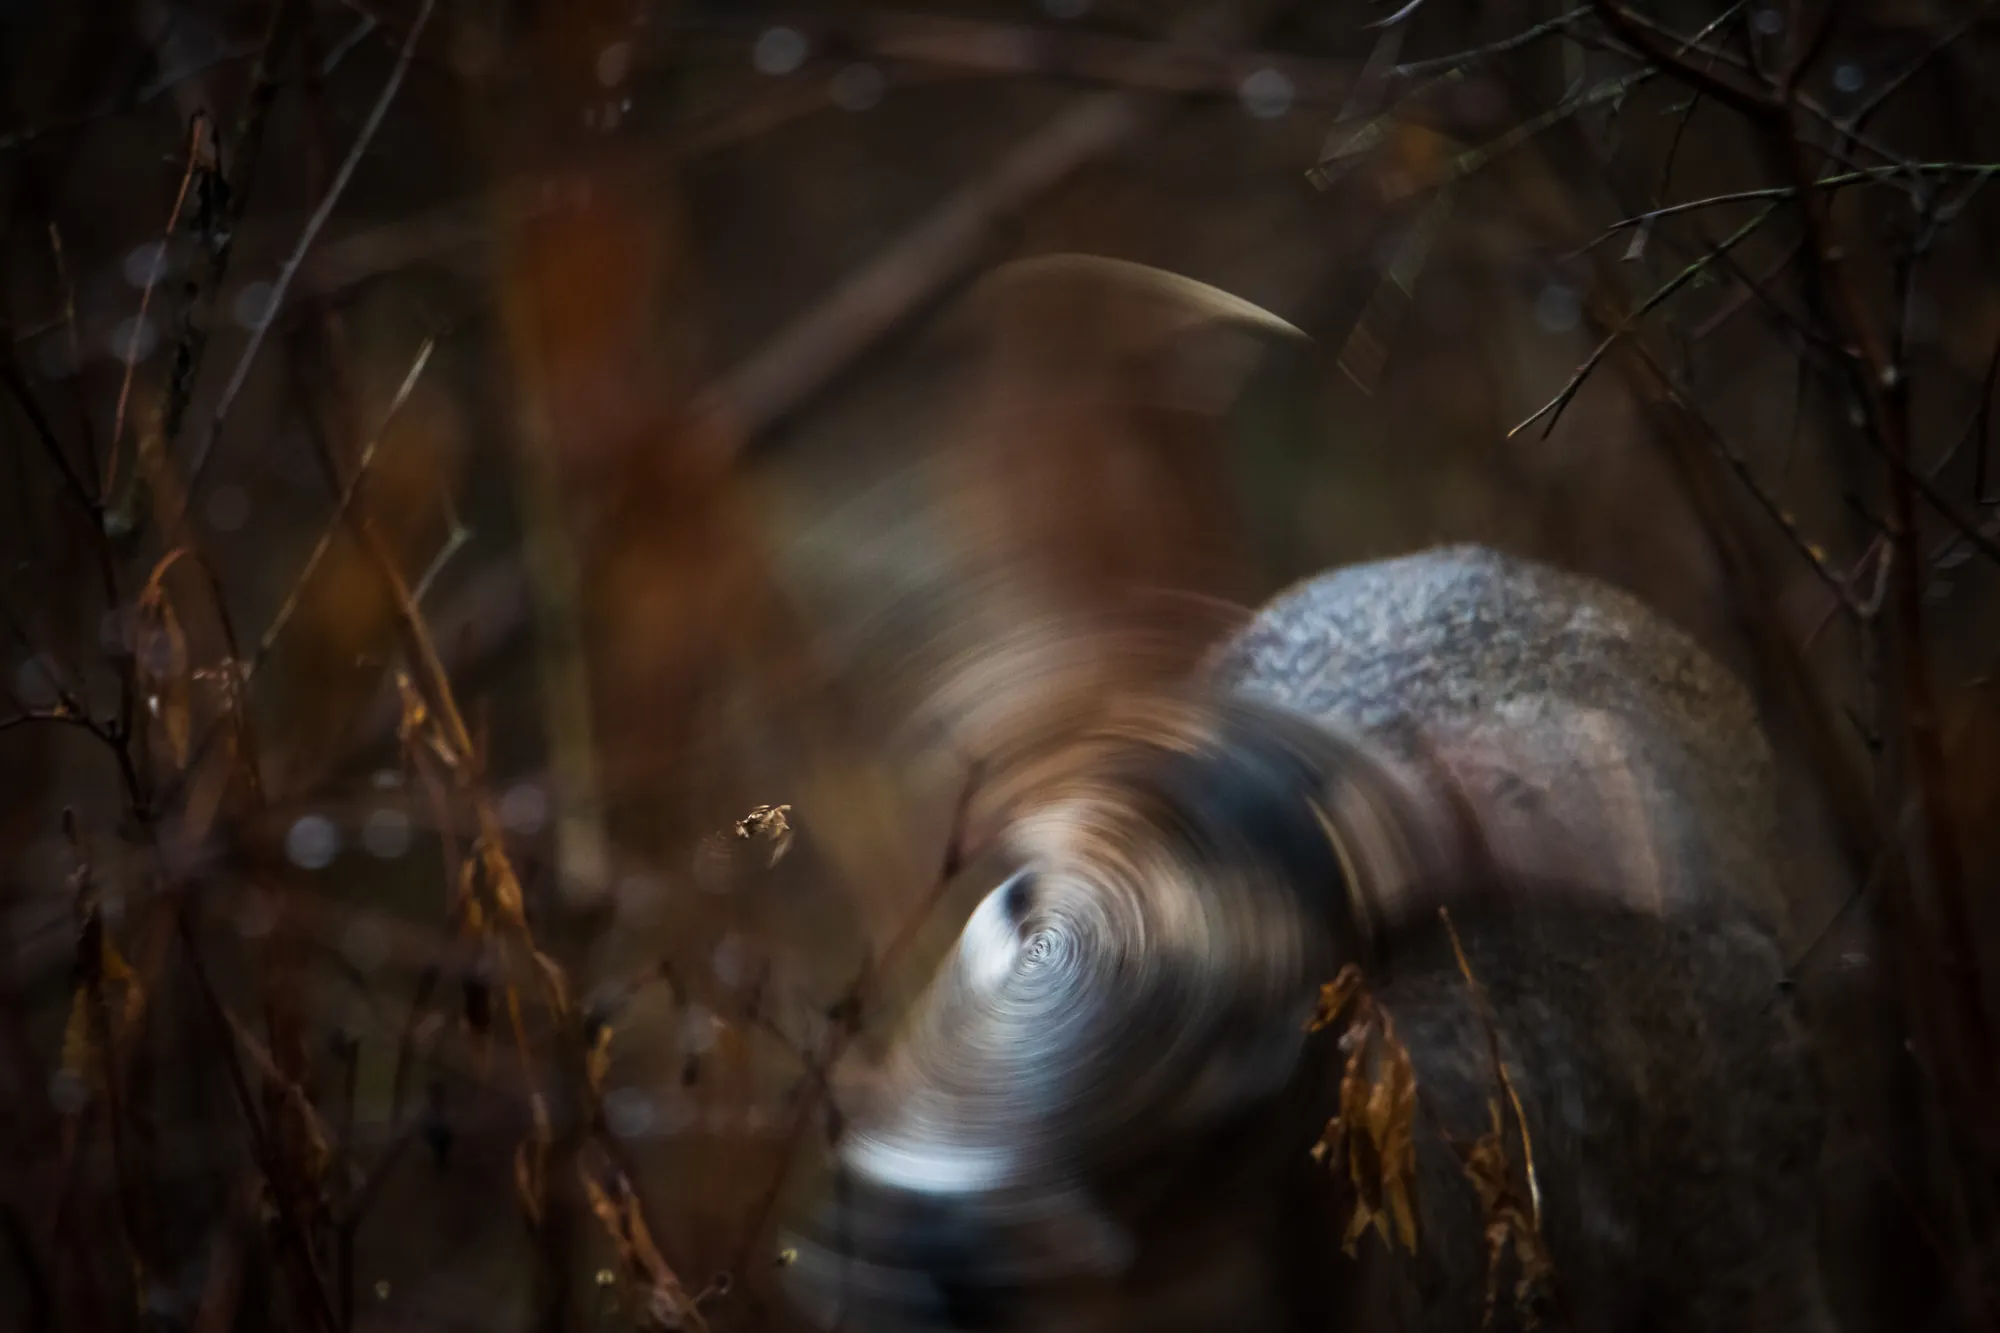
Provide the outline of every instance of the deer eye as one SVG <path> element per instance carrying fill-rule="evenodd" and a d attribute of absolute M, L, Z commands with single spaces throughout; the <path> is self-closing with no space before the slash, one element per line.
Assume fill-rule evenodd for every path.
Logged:
<path fill-rule="evenodd" d="M 1017 926 L 1022 923 L 1033 908 L 1035 901 L 1035 878 L 1032 872 L 1023 870 L 1017 873 L 1003 884 L 1001 892 L 1001 907 L 1008 921 Z"/>

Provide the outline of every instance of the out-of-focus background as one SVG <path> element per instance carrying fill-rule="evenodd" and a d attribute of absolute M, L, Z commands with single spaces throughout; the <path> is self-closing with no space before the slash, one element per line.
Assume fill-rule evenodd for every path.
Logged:
<path fill-rule="evenodd" d="M 654 0 L 96 0 L 0 7 L 0 1328 L 783 1328 L 776 1219 L 837 1120 L 844 1079 L 976 885 L 981 775 L 1100 692 L 1181 673 L 1262 598 L 1314 569 L 1448 541 L 1485 541 L 1599 575 L 1646 597 L 1745 675 L 1786 760 L 1802 944 L 1794 977 L 1826 1037 L 1835 1102 L 1827 1247 L 1847 1329 L 1992 1327 L 1997 1109 L 1989 956 L 2000 831 L 2000 467 L 1994 458 L 1999 23 L 1984 3 L 1281 3 L 1271 0 L 772 5 Z M 1241 297 L 1309 335 L 1300 341 L 1103 265 L 1011 263 L 1060 254 L 1131 260 Z"/>

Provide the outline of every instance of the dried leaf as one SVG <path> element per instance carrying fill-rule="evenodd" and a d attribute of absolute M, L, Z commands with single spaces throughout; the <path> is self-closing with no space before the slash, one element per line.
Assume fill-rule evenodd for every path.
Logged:
<path fill-rule="evenodd" d="M 532 1229 L 540 1229 L 544 1215 L 545 1152 L 542 1145 L 531 1139 L 522 1141 L 517 1147 L 514 1162 L 514 1171 L 517 1197 Z"/>
<path fill-rule="evenodd" d="M 1324 1028 L 1344 1012 L 1352 1014 L 1341 1040 L 1347 1055 L 1341 1078 L 1338 1112 L 1328 1123 L 1312 1150 L 1314 1160 L 1345 1174 L 1354 1193 L 1354 1210 L 1341 1244 L 1351 1258 L 1361 1238 L 1371 1227 L 1391 1250 L 1399 1244 L 1414 1254 L 1417 1240 L 1414 1131 L 1417 1092 L 1414 1068 L 1388 1014 L 1367 994 L 1358 969 L 1350 964 L 1321 991 L 1319 1011 L 1311 1026 Z"/>
<path fill-rule="evenodd" d="M 1375 1215 L 1365 1202 L 1358 1201 L 1342 1241 L 1343 1252 L 1350 1258 L 1357 1257 L 1359 1240 L 1367 1231 Z"/>
<path fill-rule="evenodd" d="M 793 838 L 793 832 L 789 818 L 792 807 L 788 804 L 772 806 L 760 806 L 753 809 L 736 825 L 738 837 L 750 840 L 761 840 L 767 845 L 765 867 L 774 867 L 790 848 Z"/>
<path fill-rule="evenodd" d="M 453 911 L 462 915 L 463 928 L 467 934 L 475 936 L 483 932 L 485 920 L 479 910 L 477 895 L 477 883 L 478 861 L 473 858 L 466 858 L 459 863 L 454 892 Z"/>
<path fill-rule="evenodd" d="M 138 976 L 107 935 L 103 943 L 103 977 L 122 989 L 124 1001 L 121 1019 L 128 1030 L 137 1024 L 144 1010 L 145 992 Z"/>
<path fill-rule="evenodd" d="M 429 715 L 428 708 L 407 672 L 397 670 L 395 676 L 400 706 L 398 738 L 406 745 L 421 734 L 428 724 Z"/>
<path fill-rule="evenodd" d="M 1487 1037 L 1496 1082 L 1513 1110 L 1522 1154 L 1527 1196 L 1525 1204 L 1516 1190 L 1505 1149 L 1505 1122 L 1499 1097 L 1489 1098 L 1491 1130 L 1461 1155 L 1487 1215 L 1488 1263 L 1487 1317 L 1490 1322 L 1496 1297 L 1499 1261 L 1510 1241 L 1521 1273 L 1515 1287 L 1516 1309 L 1527 1329 L 1537 1327 L 1537 1303 L 1552 1290 L 1553 1268 L 1541 1231 L 1540 1194 L 1531 1139 L 1521 1101 L 1503 1057 L 1499 1033 L 1485 989 L 1476 976 L 1447 909 L 1440 906 L 1438 914 L 1445 927 L 1476 1012 Z"/>
<path fill-rule="evenodd" d="M 1380 383 L 1388 361 L 1390 346 L 1413 304 L 1415 288 L 1435 242 L 1456 203 L 1456 192 L 1449 180 L 1441 185 L 1415 218 L 1336 355 L 1336 364 L 1361 391 L 1372 394 Z"/>
<path fill-rule="evenodd" d="M 400 670 L 395 673 L 399 702 L 398 741 L 407 752 L 419 747 L 431 751 L 448 770 L 457 770 L 459 763 L 459 755 L 441 733 L 434 716 L 424 698 L 407 673 Z"/>
<path fill-rule="evenodd" d="M 65 1025 L 60 1066 L 62 1073 L 81 1087 L 92 1087 L 94 1070 L 93 1049 L 89 1012 L 90 1006 L 88 988 L 79 985 L 73 994 L 71 1008 Z"/>
<path fill-rule="evenodd" d="M 191 674 L 186 637 L 164 585 L 165 574 L 186 550 L 179 547 L 159 560 L 138 597 L 135 609 L 134 646 L 137 674 L 149 713 L 159 725 L 174 767 L 178 770 L 186 765 L 191 728 L 192 696 Z"/>
<path fill-rule="evenodd" d="M 555 960 L 538 949 L 532 951 L 533 961 L 543 978 L 549 1004 L 555 1016 L 559 1019 L 567 1017 L 571 1009 L 566 971 Z"/>
<path fill-rule="evenodd" d="M 1356 964 L 1350 963 L 1344 966 L 1333 982 L 1322 984 L 1315 1013 L 1308 1026 L 1308 1031 L 1319 1031 L 1337 1019 L 1355 996 L 1361 992 L 1363 983 L 1362 973 Z"/>
<path fill-rule="evenodd" d="M 645 1289 L 645 1307 L 653 1325 L 662 1328 L 690 1328 L 705 1333 L 708 1326 L 695 1302 L 688 1298 L 685 1287 L 660 1253 L 647 1227 L 635 1190 L 617 1166 L 606 1163 L 601 1171 L 594 1171 L 587 1160 L 579 1162 L 579 1175 L 592 1210 L 611 1241 L 629 1279 Z"/>
<path fill-rule="evenodd" d="M 519 928 L 526 927 L 525 903 L 521 886 L 503 849 L 493 842 L 484 842 L 479 851 L 486 877 L 490 900 L 502 924 Z"/>
<path fill-rule="evenodd" d="M 1471 1144 L 1458 1149 L 1463 1170 L 1478 1195 L 1485 1220 L 1487 1278 L 1482 1327 L 1490 1325 L 1496 1312 L 1502 1266 L 1511 1248 L 1519 1272 L 1513 1290 L 1516 1314 L 1525 1329 L 1538 1327 L 1539 1312 L 1551 1294 L 1554 1270 L 1533 1211 L 1524 1203 L 1517 1189 L 1506 1151 L 1506 1129 L 1499 1098 L 1490 1098 L 1489 1105 L 1490 1129 Z"/>
<path fill-rule="evenodd" d="M 605 1023 L 599 1025 L 586 1057 L 586 1074 L 593 1094 L 601 1096 L 604 1082 L 609 1070 L 610 1060 L 610 1051 L 614 1030 L 611 1024 Z"/>
<path fill-rule="evenodd" d="M 1413 1196 L 1416 1176 L 1415 1125 L 1417 1099 L 1415 1073 L 1406 1048 L 1394 1037 L 1393 1026 L 1385 1023 L 1385 1040 L 1388 1046 L 1386 1075 L 1382 1086 L 1386 1091 L 1386 1110 L 1380 1147 L 1384 1199 L 1402 1245 L 1414 1253 L 1417 1237 L 1416 1213 Z"/>
<path fill-rule="evenodd" d="M 740 872 L 747 857 L 756 856 L 762 869 L 774 868 L 790 849 L 795 834 L 790 817 L 793 808 L 790 804 L 758 805 L 740 819 L 702 839 L 696 850 L 694 868 L 698 878 L 708 885 L 721 885 Z"/>

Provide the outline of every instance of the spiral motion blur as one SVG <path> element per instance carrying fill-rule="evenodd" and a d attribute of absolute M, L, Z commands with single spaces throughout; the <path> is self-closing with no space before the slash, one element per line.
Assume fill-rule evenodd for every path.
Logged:
<path fill-rule="evenodd" d="M 1638 1123 L 1587 1131 L 1618 1099 L 1652 1086 L 1666 1116 L 1680 1100 L 1731 1099 L 1746 1157 L 1685 1208 L 1781 1235 L 1788 1330 L 1823 1331 L 1826 1307 L 1811 1249 L 1808 1143 L 1820 1122 L 1789 1016 L 1768 1014 L 1714 1045 L 1628 1047 L 1585 1026 L 1628 1004 L 1723 1015 L 1743 990 L 1771 986 L 1785 922 L 1753 867 L 1770 864 L 1772 791 L 1754 734 L 1711 745 L 1743 708 L 1740 686 L 1639 604 L 1604 587 L 1482 550 L 1453 548 L 1325 576 L 1270 604 L 1212 658 L 1206 684 L 1125 701 L 1020 767 L 1003 839 L 1018 869 L 979 902 L 890 1050 L 872 1110 L 835 1147 L 836 1192 L 800 1243 L 802 1304 L 920 1328 L 1027 1328 L 1065 1319 L 1195 1329 L 1224 1309 L 1315 1311 L 1277 1248 L 1234 1278 L 1219 1261 L 1164 1275 L 1146 1265 L 1204 1217 L 1234 1217 L 1250 1236 L 1314 1206 L 1307 1144 L 1340 1060 L 1305 1031 L 1320 986 L 1351 965 L 1388 986 L 1410 1031 L 1419 1095 L 1442 1098 L 1447 1120 L 1482 1102 L 1464 1082 L 1482 1047 L 1463 1026 L 1460 970 L 1437 971 L 1435 910 L 1467 919 L 1471 950 L 1502 986 L 1504 1038 L 1594 1066 L 1589 1095 L 1531 1082 L 1551 1103 L 1520 1112 L 1545 1144 L 1594 1133 L 1610 1159 L 1657 1141 L 1659 1160 L 1608 1165 L 1559 1150 L 1532 1188 L 1552 1198 L 1554 1268 L 1598 1275 L 1575 1295 L 1592 1319 L 1617 1323 L 1655 1297 L 1609 1235 L 1682 1226 L 1678 1211 L 1642 1223 L 1600 1196 L 1622 1170 L 1672 1176 L 1704 1155 Z M 1420 1169 L 1412 1185 L 1426 1232 L 1461 1230 L 1464 1199 Z M 1609 708 L 1622 723 L 1618 788 L 1573 725 Z M 1737 1318 L 1734 1277 L 1679 1292 L 1689 1318 Z M 1624 870 L 1578 856 L 1576 831 L 1657 849 Z M 1690 928 L 1730 944 L 1718 972 L 1682 961 Z M 1468 1285 L 1474 1255 L 1420 1254 L 1446 1290 Z M 1768 1091 L 1725 1091 L 1739 1066 L 1761 1069 Z M 1469 1312 L 1460 1297 L 1434 1296 L 1429 1318 Z M 1365 1298 L 1326 1278 L 1333 1303 Z M 1631 988 L 1613 1004 L 1597 988 Z"/>

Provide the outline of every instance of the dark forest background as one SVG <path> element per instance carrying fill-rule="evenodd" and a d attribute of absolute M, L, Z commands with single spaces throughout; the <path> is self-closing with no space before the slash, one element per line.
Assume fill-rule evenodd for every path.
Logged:
<path fill-rule="evenodd" d="M 1184 668 L 1249 607 L 1316 567 L 1479 539 L 1600 575 L 1654 601 L 1752 682 L 1790 773 L 1795 908 L 1809 930 L 1793 972 L 1825 1039 L 1838 1112 L 1828 1147 L 1830 1270 L 1847 1330 L 1992 1328 L 2000 1317 L 2000 1087 L 1993 957 L 2000 872 L 2000 470 L 1993 418 L 2000 359 L 2000 14 L 1964 0 L 1793 3 L 1129 0 L 785 6 L 661 0 L 7 0 L 0 18 L 0 1329 L 784 1328 L 777 1221 L 838 1117 L 837 1057 L 866 1050 L 981 878 L 967 815 L 986 751 L 1113 688 Z M 992 271 L 1059 252 L 1128 259 L 1215 285 L 1304 329 L 1311 347 L 1208 318 L 1084 266 Z"/>

